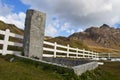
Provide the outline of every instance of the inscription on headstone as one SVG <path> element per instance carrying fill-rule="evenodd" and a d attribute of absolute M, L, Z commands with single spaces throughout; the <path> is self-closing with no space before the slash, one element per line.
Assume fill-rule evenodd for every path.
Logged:
<path fill-rule="evenodd" d="M 28 10 L 27 10 L 26 14 L 25 25 L 24 34 L 24 38 L 23 42 L 24 52 L 25 56 L 31 57 L 35 57 L 41 59 L 42 59 L 43 50 L 43 46 L 44 32 L 45 28 L 46 14 L 35 10 L 30 9 Z"/>

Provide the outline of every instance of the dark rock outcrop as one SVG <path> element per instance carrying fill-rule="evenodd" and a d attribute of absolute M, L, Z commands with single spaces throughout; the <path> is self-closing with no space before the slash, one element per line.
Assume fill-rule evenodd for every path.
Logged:
<path fill-rule="evenodd" d="M 69 36 L 70 40 L 71 39 L 84 40 L 82 41 L 87 42 L 89 40 L 93 41 L 95 43 L 103 46 L 104 47 L 113 48 L 117 49 L 115 48 L 120 49 L 120 29 L 116 29 L 108 26 L 107 24 L 103 24 L 103 25 L 98 28 L 99 27 L 92 27 L 87 29 L 83 32 L 81 32 L 75 33 Z"/>

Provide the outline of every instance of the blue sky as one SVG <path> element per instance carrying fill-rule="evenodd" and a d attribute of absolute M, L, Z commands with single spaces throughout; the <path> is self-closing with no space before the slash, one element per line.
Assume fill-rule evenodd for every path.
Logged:
<path fill-rule="evenodd" d="M 57 36 L 68 36 L 73 33 L 82 31 L 92 26 L 98 27 L 102 25 L 103 24 L 107 24 L 113 27 L 119 27 L 120 29 L 120 9 L 119 11 L 120 5 L 119 6 L 120 0 L 0 0 L 0 20 L 5 21 L 3 22 L 14 24 L 18 27 L 22 29 L 24 29 L 24 23 L 26 14 L 25 14 L 27 9 L 33 9 L 41 11 L 46 13 L 47 15 L 46 22 L 45 35 L 54 37 Z"/>
<path fill-rule="evenodd" d="M 13 6 L 13 10 L 12 11 L 13 13 L 26 12 L 26 11 L 29 7 L 29 6 L 24 4 L 19 0 L 1 0 L 3 4 L 7 4 L 8 5 Z"/>

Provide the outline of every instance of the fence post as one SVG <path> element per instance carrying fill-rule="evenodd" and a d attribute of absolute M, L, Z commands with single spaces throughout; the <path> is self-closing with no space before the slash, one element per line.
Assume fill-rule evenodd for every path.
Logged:
<path fill-rule="evenodd" d="M 67 46 L 67 57 L 69 57 L 69 43 Z"/>
<path fill-rule="evenodd" d="M 95 58 L 98 58 L 98 53 L 96 53 L 95 56 Z"/>
<path fill-rule="evenodd" d="M 78 58 L 78 48 L 76 48 L 76 58 Z"/>
<path fill-rule="evenodd" d="M 54 56 L 56 59 L 56 54 L 57 44 L 55 41 L 54 46 Z"/>
<path fill-rule="evenodd" d="M 96 52 L 93 52 L 93 58 L 96 58 Z"/>
<path fill-rule="evenodd" d="M 93 58 L 96 58 L 96 52 L 93 52 Z"/>
<path fill-rule="evenodd" d="M 108 53 L 108 59 L 110 59 L 110 53 Z"/>
<path fill-rule="evenodd" d="M 97 58 L 99 58 L 99 53 L 97 53 Z"/>
<path fill-rule="evenodd" d="M 4 37 L 4 41 L 3 48 L 2 55 L 6 55 L 7 53 L 8 43 L 10 31 L 9 29 L 6 29 Z"/>
<path fill-rule="evenodd" d="M 85 49 L 83 49 L 83 58 L 85 58 Z"/>
<path fill-rule="evenodd" d="M 87 52 L 88 55 L 88 59 L 89 57 L 90 51 L 88 51 L 88 54 Z"/>
<path fill-rule="evenodd" d="M 95 57 L 96 59 L 98 55 L 97 54 L 99 53 L 95 53 Z"/>
<path fill-rule="evenodd" d="M 91 54 L 91 58 L 94 58 L 94 52 L 92 50 Z"/>

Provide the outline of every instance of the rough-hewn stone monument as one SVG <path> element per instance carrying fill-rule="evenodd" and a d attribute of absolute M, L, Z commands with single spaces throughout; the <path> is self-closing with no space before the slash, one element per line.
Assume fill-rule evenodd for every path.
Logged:
<path fill-rule="evenodd" d="M 42 59 L 43 50 L 43 46 L 44 32 L 45 26 L 46 14 L 35 10 L 29 9 L 28 11 L 27 9 L 26 16 L 25 24 L 24 37 L 23 44 L 24 48 L 24 52 L 25 56 L 32 57 L 36 57 L 40 59 Z"/>

